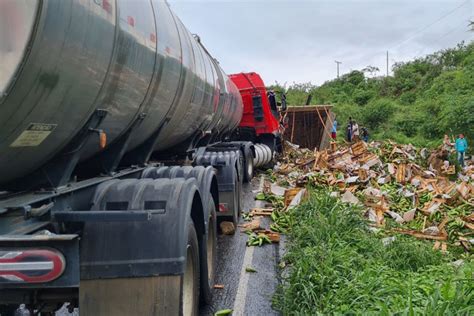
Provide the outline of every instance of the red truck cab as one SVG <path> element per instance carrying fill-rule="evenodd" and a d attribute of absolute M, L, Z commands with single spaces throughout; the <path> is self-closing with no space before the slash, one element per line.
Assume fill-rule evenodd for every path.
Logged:
<path fill-rule="evenodd" d="M 243 116 L 235 135 L 239 140 L 247 140 L 256 143 L 263 143 L 267 145 L 274 151 L 281 152 L 280 114 L 277 105 L 275 94 L 271 91 L 267 91 L 264 83 L 260 75 L 254 72 L 244 73 L 233 74 L 229 76 L 239 90 L 242 97 L 244 109 Z"/>

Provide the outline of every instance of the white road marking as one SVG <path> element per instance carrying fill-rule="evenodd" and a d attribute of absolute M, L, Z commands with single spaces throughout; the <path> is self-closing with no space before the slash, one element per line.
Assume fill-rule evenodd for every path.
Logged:
<path fill-rule="evenodd" d="M 248 287 L 249 275 L 246 271 L 246 267 L 250 267 L 252 263 L 254 251 L 255 247 L 246 247 L 246 249 L 239 279 L 239 282 L 236 297 L 234 302 L 233 315 L 238 316 L 243 316 L 245 310 L 246 296 Z M 263 190 L 264 180 L 263 174 L 260 179 L 259 189 L 258 192 L 260 192 Z M 261 200 L 256 202 L 256 207 L 262 207 L 259 205 L 264 203 Z"/>

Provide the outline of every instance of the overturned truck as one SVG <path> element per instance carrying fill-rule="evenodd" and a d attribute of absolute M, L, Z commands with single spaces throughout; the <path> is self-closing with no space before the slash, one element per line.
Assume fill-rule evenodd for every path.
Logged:
<path fill-rule="evenodd" d="M 284 113 L 285 128 L 284 133 L 284 139 L 303 148 L 322 150 L 329 146 L 331 139 L 331 130 L 332 132 L 335 116 L 330 105 L 306 105 L 304 106 L 294 106 L 288 107 Z"/>
<path fill-rule="evenodd" d="M 217 218 L 222 217 L 237 223 L 241 206 L 241 184 L 252 179 L 255 165 L 270 164 L 280 141 L 277 115 L 258 119 L 258 123 L 273 126 L 253 138 L 240 138 L 253 127 L 241 122 L 245 103 L 254 117 L 269 104 L 261 90 L 238 88 L 203 46 L 198 36 L 191 35 L 165 1 L 151 0 L 132 1 L 120 0 L 7 0 L 0 3 L 0 314 L 12 314 L 20 302 L 43 314 L 53 313 L 64 301 L 78 307 L 83 315 L 197 315 L 199 303 L 210 302 L 215 272 Z M 242 75 L 235 75 L 237 85 Z M 252 96 L 243 102 L 242 95 Z"/>

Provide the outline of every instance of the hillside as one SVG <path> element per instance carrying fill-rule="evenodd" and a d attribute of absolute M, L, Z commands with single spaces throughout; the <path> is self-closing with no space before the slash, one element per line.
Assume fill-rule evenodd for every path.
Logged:
<path fill-rule="evenodd" d="M 445 133 L 453 135 L 463 132 L 469 141 L 474 139 L 474 43 L 467 44 L 461 43 L 455 48 L 443 50 L 409 62 L 395 64 L 392 68 L 392 75 L 388 77 L 374 77 L 378 69 L 369 66 L 365 69 L 353 71 L 320 86 L 314 86 L 310 84 L 294 84 L 286 89 L 288 104 L 293 105 L 305 104 L 308 94 L 312 95 L 312 104 L 334 104 L 338 122 L 341 127 L 345 126 L 350 115 L 362 125 L 368 127 L 372 138 L 381 139 L 389 138 L 402 143 L 412 143 L 422 146 L 432 146 L 439 143 Z M 278 90 L 285 90 L 278 84 L 270 88 Z"/>

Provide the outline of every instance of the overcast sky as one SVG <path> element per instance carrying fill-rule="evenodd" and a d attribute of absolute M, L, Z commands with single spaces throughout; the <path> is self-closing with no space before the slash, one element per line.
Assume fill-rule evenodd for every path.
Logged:
<path fill-rule="evenodd" d="M 454 46 L 463 40 L 467 42 L 474 40 L 474 32 L 468 32 L 468 21 L 474 19 L 474 0 L 335 0 L 329 1 L 311 0 L 168 0 L 172 8 L 191 32 L 198 34 L 206 47 L 219 61 L 226 73 L 234 73 L 244 71 L 254 71 L 261 74 L 266 84 L 278 83 L 309 82 L 320 84 L 337 76 L 335 60 L 341 61 L 341 74 L 370 65 L 381 68 L 381 74 L 386 72 L 386 51 L 389 50 L 389 62 L 405 61 L 445 48 Z"/>

